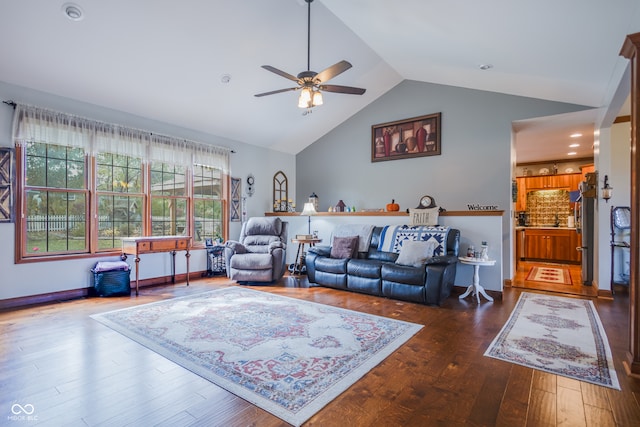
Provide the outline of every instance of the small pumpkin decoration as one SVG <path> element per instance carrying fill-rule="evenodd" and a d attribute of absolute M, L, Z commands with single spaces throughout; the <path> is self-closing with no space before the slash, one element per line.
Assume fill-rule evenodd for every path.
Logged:
<path fill-rule="evenodd" d="M 399 204 L 395 203 L 395 201 L 396 200 L 392 199 L 392 202 L 386 205 L 386 209 L 388 212 L 392 212 L 399 211 Z"/>

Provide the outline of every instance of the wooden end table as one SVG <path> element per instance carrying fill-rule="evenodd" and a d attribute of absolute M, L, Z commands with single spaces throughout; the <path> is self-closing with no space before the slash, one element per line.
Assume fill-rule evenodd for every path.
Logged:
<path fill-rule="evenodd" d="M 293 238 L 291 240 L 292 243 L 298 244 L 298 247 L 292 273 L 290 274 L 295 275 L 298 270 L 298 275 L 302 273 L 302 263 L 304 259 L 304 246 L 309 244 L 309 247 L 313 247 L 317 243 L 321 242 L 322 240 L 318 238 L 303 239 Z"/>

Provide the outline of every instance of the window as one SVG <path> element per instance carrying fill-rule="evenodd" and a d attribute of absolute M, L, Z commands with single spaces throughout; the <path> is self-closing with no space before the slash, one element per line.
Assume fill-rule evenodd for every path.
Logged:
<path fill-rule="evenodd" d="M 116 249 L 121 246 L 120 237 L 143 236 L 144 197 L 143 188 L 143 165 L 141 159 L 108 153 L 99 153 L 96 157 L 96 175 L 97 207 L 98 219 L 96 223 L 98 240 L 97 250 Z"/>
<path fill-rule="evenodd" d="M 204 242 L 205 237 L 225 237 L 227 220 L 224 210 L 227 190 L 224 184 L 227 174 L 229 149 L 184 141 L 41 109 L 18 105 L 16 109 L 14 136 L 19 167 L 17 188 L 18 206 L 22 213 L 16 216 L 17 261 L 50 259 L 55 256 L 73 257 L 120 250 L 121 237 L 151 235 L 192 235 L 194 245 Z M 194 157 L 207 165 L 192 165 Z"/>
<path fill-rule="evenodd" d="M 151 215 L 152 235 L 156 236 L 167 235 L 187 235 L 187 201 L 186 192 L 187 188 L 186 177 L 186 173 L 183 167 L 161 163 L 155 163 L 151 165 Z"/>
<path fill-rule="evenodd" d="M 27 144 L 25 156 L 26 174 L 24 193 L 26 245 L 25 250 L 26 254 L 56 254 L 70 251 L 75 252 L 86 252 L 88 248 L 87 231 L 88 194 L 86 184 L 86 158 L 82 149 L 33 142 Z"/>
<path fill-rule="evenodd" d="M 201 165 L 194 165 L 193 180 L 194 230 L 194 242 L 203 242 L 207 238 L 218 239 L 224 237 L 223 220 L 223 199 L 223 185 L 221 170 Z"/>

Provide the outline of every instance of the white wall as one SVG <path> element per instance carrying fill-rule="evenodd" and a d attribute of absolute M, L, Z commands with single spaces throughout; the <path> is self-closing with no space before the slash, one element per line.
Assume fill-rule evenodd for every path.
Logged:
<path fill-rule="evenodd" d="M 610 128 L 601 129 L 598 136 L 599 142 L 596 159 L 596 167 L 598 171 L 598 198 L 596 206 L 596 218 L 597 224 L 595 238 L 597 251 L 594 255 L 594 276 L 600 291 L 611 291 L 611 248 L 610 244 L 611 238 L 611 208 L 617 206 L 630 206 L 631 176 L 630 147 L 630 121 L 612 125 Z M 607 202 L 601 198 L 601 189 L 604 184 L 604 175 L 609 176 L 609 185 L 614 188 L 612 198 Z M 628 261 L 629 257 L 628 251 L 618 250 L 615 253 L 618 265 L 623 263 L 622 259 Z"/>
<path fill-rule="evenodd" d="M 402 210 L 416 207 L 420 196 L 427 194 L 433 196 L 439 205 L 448 210 L 468 210 L 468 204 L 495 205 L 500 210 L 504 210 L 501 247 L 503 276 L 511 279 L 513 271 L 511 251 L 513 205 L 511 201 L 512 159 L 512 122 L 581 110 L 587 107 L 463 88 L 411 81 L 404 81 L 297 155 L 297 199 L 307 198 L 313 191 L 319 196 L 321 209 L 326 210 L 329 205 L 334 205 L 341 199 L 360 210 L 364 208 L 382 208 L 394 198 Z M 371 125 L 405 119 L 438 112 L 442 112 L 442 155 L 371 163 Z"/>
<path fill-rule="evenodd" d="M 273 175 L 280 169 L 290 178 L 290 194 L 295 194 L 295 179 L 296 169 L 294 156 L 199 132 L 104 108 L 0 82 L 0 100 L 9 100 L 39 106 L 94 119 L 197 141 L 228 147 L 236 151 L 231 157 L 231 176 L 241 178 L 244 182 L 248 173 L 254 173 L 256 180 L 254 197 L 247 198 L 247 212 L 249 216 L 260 216 L 271 207 Z M 74 260 L 16 264 L 14 251 L 15 225 L 11 223 L 0 223 L 0 300 L 81 288 L 89 286 L 91 276 L 89 270 L 98 260 L 116 260 L 116 257 L 103 257 Z M 151 254 L 142 257 L 140 265 L 140 279 L 167 276 L 171 273 L 170 254 Z M 12 146 L 11 128 L 13 109 L 5 104 L 0 104 L 0 146 Z M 206 269 L 206 258 L 203 250 L 193 251 L 190 261 L 190 271 L 202 271 Z M 185 257 L 179 252 L 176 256 L 176 270 L 178 274 L 186 272 Z M 241 222 L 233 222 L 230 228 L 230 238 L 238 238 Z M 243 181 L 243 190 L 247 187 Z"/>

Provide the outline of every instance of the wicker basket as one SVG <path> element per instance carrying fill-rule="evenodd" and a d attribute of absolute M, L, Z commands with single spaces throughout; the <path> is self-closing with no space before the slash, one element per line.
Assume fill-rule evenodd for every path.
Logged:
<path fill-rule="evenodd" d="M 130 282 L 130 270 L 121 270 L 103 271 L 97 272 L 92 269 L 94 285 L 93 286 L 97 294 L 97 295 L 106 297 L 111 296 L 117 296 L 130 295 L 131 291 Z"/>

